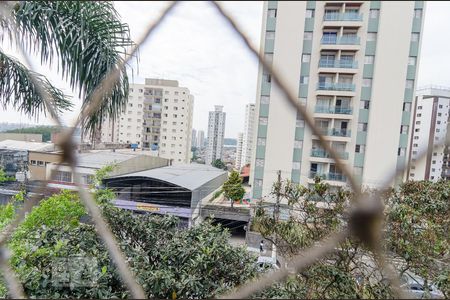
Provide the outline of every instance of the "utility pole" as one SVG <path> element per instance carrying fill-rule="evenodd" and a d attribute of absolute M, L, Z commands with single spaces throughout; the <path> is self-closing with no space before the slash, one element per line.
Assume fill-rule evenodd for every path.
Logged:
<path fill-rule="evenodd" d="M 275 226 L 278 224 L 279 220 L 280 209 L 281 191 L 281 170 L 278 170 L 277 175 L 276 196 L 276 202 L 274 208 L 273 216 L 275 221 Z M 276 231 L 275 233 L 275 242 L 272 247 L 272 260 L 273 258 L 276 264 L 277 261 L 277 253 L 276 244 L 278 243 Z"/>

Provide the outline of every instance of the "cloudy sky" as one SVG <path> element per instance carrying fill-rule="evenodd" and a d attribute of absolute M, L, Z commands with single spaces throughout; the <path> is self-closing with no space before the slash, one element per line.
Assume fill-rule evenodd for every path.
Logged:
<path fill-rule="evenodd" d="M 236 137 L 238 132 L 243 130 L 245 104 L 254 102 L 256 93 L 257 61 L 249 53 L 211 6 L 203 2 L 182 2 L 172 13 L 154 34 L 140 49 L 138 64 L 133 63 L 133 82 L 142 83 L 146 77 L 154 77 L 178 80 L 181 86 L 188 87 L 195 98 L 194 113 L 194 129 L 206 129 L 208 113 L 215 105 L 222 104 L 227 114 L 226 129 L 226 137 Z M 421 57 L 419 69 L 418 86 L 432 84 L 450 86 L 450 60 L 448 56 L 450 49 L 450 41 L 446 38 L 450 29 L 450 2 L 428 2 L 425 20 Z M 114 2 L 123 20 L 129 24 L 132 37 L 136 39 L 141 35 L 146 25 L 157 17 L 166 4 L 161 2 Z M 262 8 L 262 2 L 225 2 L 225 6 L 247 33 L 255 45 L 259 48 Z M 11 110 L 4 111 L 0 110 L 0 122 L 12 122 L 35 123 L 37 122 Z M 50 80 L 70 94 L 69 89 L 54 71 L 39 67 L 36 62 L 35 66 L 42 72 L 49 75 Z M 77 112 L 76 108 L 72 113 L 65 114 L 64 121 L 70 124 Z M 46 118 L 40 118 L 39 123 L 51 123 Z"/>

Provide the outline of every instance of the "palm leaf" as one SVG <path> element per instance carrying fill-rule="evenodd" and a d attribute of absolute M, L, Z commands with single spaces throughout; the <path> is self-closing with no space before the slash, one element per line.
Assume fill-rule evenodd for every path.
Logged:
<path fill-rule="evenodd" d="M 57 113 L 69 109 L 72 105 L 67 96 L 62 91 L 55 87 L 42 75 L 28 70 L 23 64 L 3 53 L 0 48 L 0 103 L 5 110 L 10 104 L 19 111 L 31 116 L 39 117 L 43 112 L 44 116 L 49 111 L 46 103 L 42 97 L 36 84 L 39 84 L 47 93 L 51 98 L 53 105 Z"/>
<path fill-rule="evenodd" d="M 71 1 L 21 1 L 15 6 L 14 19 L 21 35 L 15 39 L 22 43 L 30 52 L 40 55 L 41 63 L 51 65 L 55 64 L 63 79 L 68 80 L 72 89 L 76 89 L 83 98 L 83 106 L 90 102 L 92 93 L 99 85 L 107 73 L 117 67 L 118 63 L 124 61 L 120 54 L 125 54 L 126 47 L 134 44 L 130 38 L 128 25 L 120 22 L 119 17 L 111 2 Z M 119 115 L 126 104 L 128 96 L 128 78 L 124 67 L 119 78 L 110 93 L 104 95 L 101 106 L 86 122 L 86 131 L 93 132 L 98 124 L 106 117 L 114 119 Z"/>

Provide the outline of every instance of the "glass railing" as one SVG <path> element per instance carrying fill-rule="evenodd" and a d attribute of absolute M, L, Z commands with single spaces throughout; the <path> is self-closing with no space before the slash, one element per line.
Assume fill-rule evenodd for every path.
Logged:
<path fill-rule="evenodd" d="M 310 171 L 309 178 L 315 179 L 313 178 L 319 177 L 324 180 L 336 181 L 345 182 L 347 181 L 346 176 L 342 174 L 338 173 L 323 173 L 315 171 Z"/>
<path fill-rule="evenodd" d="M 325 150 L 321 149 L 312 149 L 311 151 L 311 155 L 312 157 L 327 158 L 331 158 L 331 156 Z M 349 152 L 337 152 L 338 157 L 341 159 L 348 159 L 349 154 L 347 153 Z"/>
<path fill-rule="evenodd" d="M 315 108 L 315 112 L 318 113 L 337 114 L 352 114 L 352 108 L 348 107 L 336 106 L 316 106 Z"/>
<path fill-rule="evenodd" d="M 339 37 L 330 35 L 325 35 L 322 37 L 321 44 L 331 44 L 350 45 L 359 45 L 360 43 L 360 38 L 356 36 L 343 36 Z"/>
<path fill-rule="evenodd" d="M 317 89 L 320 90 L 328 90 L 347 91 L 355 91 L 355 85 L 350 83 L 335 83 L 319 82 L 317 86 Z"/>
<path fill-rule="evenodd" d="M 322 135 L 327 136 L 333 136 L 346 137 L 350 137 L 351 135 L 351 130 L 345 129 L 338 129 L 334 128 L 328 129 L 330 128 L 318 128 L 318 129 Z"/>
<path fill-rule="evenodd" d="M 354 12 L 347 12 L 343 13 L 333 12 L 325 12 L 324 17 L 324 21 L 362 21 L 363 17 L 362 14 L 361 14 Z"/>
<path fill-rule="evenodd" d="M 342 60 L 334 60 L 320 59 L 319 62 L 319 67 L 328 68 L 349 68 L 356 69 L 358 66 L 356 61 Z"/>

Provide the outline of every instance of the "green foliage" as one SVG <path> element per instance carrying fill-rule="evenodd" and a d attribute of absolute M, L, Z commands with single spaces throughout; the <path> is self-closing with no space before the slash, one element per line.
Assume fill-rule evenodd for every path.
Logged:
<path fill-rule="evenodd" d="M 225 164 L 219 159 L 217 159 L 212 162 L 212 166 L 220 169 L 226 170 L 227 168 Z"/>
<path fill-rule="evenodd" d="M 8 204 L 0 206 L 0 231 L 4 229 L 13 219 L 15 215 L 15 208 L 13 204 L 14 203 L 8 203 Z"/>
<path fill-rule="evenodd" d="M 49 126 L 41 125 L 43 126 L 39 126 L 24 128 L 20 128 L 7 131 L 5 132 L 12 133 L 21 133 L 38 134 L 42 134 L 42 140 L 43 142 L 47 142 L 51 140 L 51 134 L 55 132 L 60 132 L 61 128 L 57 126 Z"/>
<path fill-rule="evenodd" d="M 29 1 L 31 2 L 17 2 L 11 18 L 1 20 L 0 25 L 5 34 L 13 35 L 12 22 L 16 24 L 19 29 L 19 36 L 14 39 L 17 43 L 21 43 L 30 53 L 40 56 L 41 64 L 55 65 L 60 73 L 63 80 L 67 80 L 74 91 L 78 91 L 84 105 L 91 102 L 94 90 L 98 87 L 109 71 L 117 71 L 117 75 L 112 82 L 112 88 L 104 91 L 100 107 L 85 122 L 86 127 L 92 134 L 106 116 L 116 118 L 126 104 L 128 93 L 128 79 L 125 67 L 117 70 L 117 64 L 124 61 L 120 54 L 124 54 L 127 47 L 133 45 L 130 36 L 128 26 L 120 22 L 119 16 L 111 2 L 101 1 L 84 1 L 80 2 L 64 1 Z M 38 93 L 35 85 L 30 79 L 30 71 L 16 61 L 1 53 L 0 58 L 0 64 L 7 66 L 5 76 L 0 77 L 0 100 L 3 105 L 12 104 L 16 108 L 31 116 L 37 116 L 41 113 L 49 110 Z M 48 93 L 59 110 L 66 110 L 70 105 L 69 100 L 42 75 L 37 74 L 37 79 Z"/>
<path fill-rule="evenodd" d="M 8 182 L 13 181 L 15 181 L 15 178 L 13 177 L 7 176 L 3 169 L 4 168 L 0 168 L 0 183 Z"/>
<path fill-rule="evenodd" d="M 228 180 L 224 183 L 222 189 L 225 197 L 230 200 L 232 205 L 234 201 L 242 199 L 245 193 L 245 189 L 242 186 L 242 179 L 237 171 L 232 171 L 229 176 Z"/>
<path fill-rule="evenodd" d="M 427 280 L 439 283 L 441 291 L 450 298 L 450 287 L 448 275 L 450 251 L 450 241 L 449 237 L 450 225 L 450 182 L 441 180 L 435 183 L 428 181 L 413 181 L 403 184 L 398 191 L 393 191 L 388 200 L 386 239 L 388 250 L 396 253 L 405 259 L 406 264 L 402 267 L 403 271 L 409 269 Z"/>
<path fill-rule="evenodd" d="M 100 186 L 103 184 L 103 180 L 109 176 L 111 172 L 113 172 L 117 167 L 117 165 L 113 164 L 109 165 L 108 165 L 101 168 L 96 171 L 94 177 L 93 186 L 96 187 Z"/>
<path fill-rule="evenodd" d="M 62 191 L 62 192 L 42 201 L 39 206 L 35 207 L 16 231 L 13 237 L 13 241 L 18 241 L 24 237 L 32 233 L 34 230 L 43 226 L 48 227 L 57 227 L 67 225 L 75 228 L 79 223 L 79 219 L 85 214 L 85 210 L 81 203 L 80 203 L 78 194 L 70 191 Z"/>

